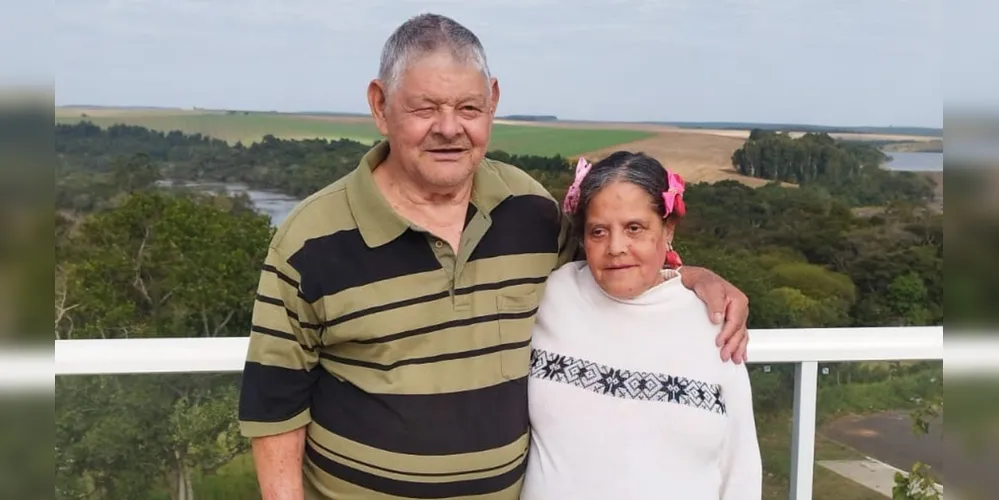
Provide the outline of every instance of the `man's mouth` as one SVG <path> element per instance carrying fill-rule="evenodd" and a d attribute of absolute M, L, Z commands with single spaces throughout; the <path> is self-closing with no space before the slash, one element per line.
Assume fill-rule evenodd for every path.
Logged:
<path fill-rule="evenodd" d="M 460 161 L 464 158 L 465 149 L 453 147 L 449 148 L 445 147 L 446 148 L 435 148 L 426 150 L 430 159 L 435 162 L 448 163 L 456 163 Z"/>
<path fill-rule="evenodd" d="M 464 152 L 466 150 L 463 148 L 453 147 L 451 148 L 436 148 L 428 149 L 429 152 L 435 154 L 459 154 Z"/>

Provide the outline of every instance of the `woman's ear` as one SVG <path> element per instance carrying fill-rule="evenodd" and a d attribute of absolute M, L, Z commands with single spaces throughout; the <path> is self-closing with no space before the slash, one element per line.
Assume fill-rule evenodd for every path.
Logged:
<path fill-rule="evenodd" d="M 663 227 L 663 232 L 664 238 L 668 244 L 672 244 L 674 236 L 675 230 L 675 221 L 672 217 L 668 217 L 664 222 Z"/>

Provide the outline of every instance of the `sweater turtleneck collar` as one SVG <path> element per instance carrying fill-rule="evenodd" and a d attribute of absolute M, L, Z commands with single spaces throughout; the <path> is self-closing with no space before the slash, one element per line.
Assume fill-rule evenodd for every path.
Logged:
<path fill-rule="evenodd" d="M 664 269 L 663 272 L 665 280 L 651 287 L 635 297 L 628 299 L 621 299 L 613 296 L 604 291 L 595 280 L 587 264 L 584 260 L 577 271 L 581 292 L 596 304 L 608 301 L 621 304 L 642 305 L 653 305 L 668 299 L 671 290 L 678 286 L 683 286 L 679 270 Z"/>

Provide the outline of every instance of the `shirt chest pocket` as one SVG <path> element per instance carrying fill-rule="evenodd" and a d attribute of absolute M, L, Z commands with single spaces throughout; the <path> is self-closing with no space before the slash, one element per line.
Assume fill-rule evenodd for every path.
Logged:
<path fill-rule="evenodd" d="M 528 292 L 516 294 L 497 294 L 496 301 L 499 341 L 501 373 L 504 379 L 510 380 L 526 377 L 529 371 L 530 359 L 530 347 L 532 331 L 538 308 L 538 293 L 533 290 Z"/>

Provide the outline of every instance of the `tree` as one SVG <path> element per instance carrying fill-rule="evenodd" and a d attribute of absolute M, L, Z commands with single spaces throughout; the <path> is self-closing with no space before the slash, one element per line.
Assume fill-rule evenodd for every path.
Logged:
<path fill-rule="evenodd" d="M 887 293 L 888 305 L 896 319 L 896 323 L 900 326 L 921 325 L 926 324 L 929 314 L 925 306 L 928 298 L 928 292 L 922 279 L 913 272 L 895 277 L 888 286 Z"/>
<path fill-rule="evenodd" d="M 66 338 L 204 337 L 246 335 L 261 262 L 272 232 L 268 217 L 239 209 L 233 204 L 153 192 L 132 195 L 118 208 L 97 214 L 83 223 L 60 259 L 62 321 L 56 325 L 57 335 Z M 245 450 L 245 442 L 239 438 L 234 412 L 238 378 L 233 375 L 184 375 L 171 376 L 79 377 L 58 380 L 56 460 L 60 478 L 58 498 L 144 498 L 156 487 L 168 489 L 173 500 L 193 500 L 192 480 L 199 474 L 211 472 Z"/>
<path fill-rule="evenodd" d="M 892 500 L 942 500 L 942 495 L 936 488 L 936 480 L 929 466 L 924 463 L 916 461 L 909 473 L 897 472 L 894 477 L 894 483 L 892 494 Z M 930 420 L 941 415 L 943 408 L 943 395 L 932 398 L 912 412 L 913 430 L 916 435 L 924 435 L 929 433 Z"/>
<path fill-rule="evenodd" d="M 827 134 L 810 132 L 796 139 L 786 132 L 753 130 L 743 146 L 732 154 L 731 161 L 736 170 L 744 175 L 775 181 L 791 182 L 803 186 L 821 186 L 847 200 L 850 205 L 879 205 L 892 200 L 904 200 L 918 203 L 933 199 L 934 183 L 927 178 L 910 172 L 892 172 L 881 167 L 889 157 L 875 145 L 866 143 L 837 141 Z"/>
<path fill-rule="evenodd" d="M 830 271 L 823 267 L 805 263 L 786 263 L 775 266 L 772 270 L 775 277 L 775 282 L 780 286 L 786 286 L 797 288 L 810 297 L 821 300 L 827 299 L 840 302 L 848 309 L 856 300 L 856 288 L 848 276 Z"/>
<path fill-rule="evenodd" d="M 115 185 L 126 193 L 132 193 L 136 191 L 147 189 L 162 177 L 158 167 L 145 153 L 139 153 L 127 158 L 117 158 L 113 165 L 113 181 Z"/>
<path fill-rule="evenodd" d="M 768 311 L 772 311 L 770 316 L 772 323 L 767 325 L 766 328 L 814 328 L 835 325 L 836 318 L 842 314 L 837 305 L 826 300 L 812 298 L 795 288 L 787 287 L 778 287 L 765 294 L 760 301 L 760 306 Z"/>

